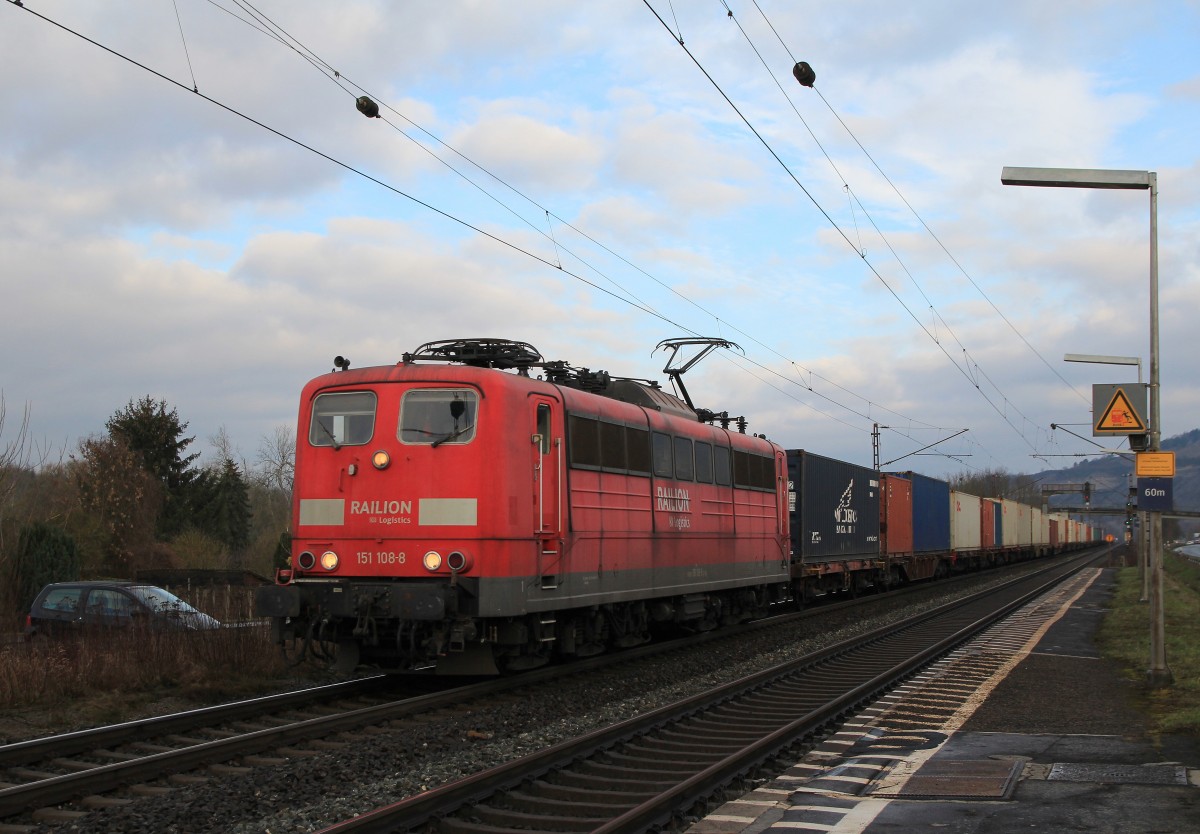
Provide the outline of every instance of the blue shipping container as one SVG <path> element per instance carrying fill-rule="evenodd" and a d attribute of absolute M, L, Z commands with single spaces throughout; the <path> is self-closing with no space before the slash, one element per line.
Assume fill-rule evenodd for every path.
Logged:
<path fill-rule="evenodd" d="M 913 548 L 915 553 L 930 552 L 948 552 L 950 548 L 950 488 L 949 483 L 910 471 L 897 473 L 912 480 L 913 503 Z"/>

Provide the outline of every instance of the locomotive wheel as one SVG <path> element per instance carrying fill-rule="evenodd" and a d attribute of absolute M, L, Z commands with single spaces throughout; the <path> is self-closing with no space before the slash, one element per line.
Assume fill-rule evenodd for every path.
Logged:
<path fill-rule="evenodd" d="M 505 672 L 518 672 L 529 671 L 546 665 L 549 661 L 549 656 L 542 654 L 523 654 L 507 657 L 504 661 L 503 666 Z"/>
<path fill-rule="evenodd" d="M 283 640 L 278 643 L 283 661 L 289 667 L 297 666 L 303 661 L 306 653 L 306 644 L 303 639 L 295 638 Z"/>

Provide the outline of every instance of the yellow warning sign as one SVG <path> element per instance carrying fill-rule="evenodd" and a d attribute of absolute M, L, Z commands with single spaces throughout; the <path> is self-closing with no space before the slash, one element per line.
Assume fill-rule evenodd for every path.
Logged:
<path fill-rule="evenodd" d="M 1136 455 L 1135 473 L 1139 477 L 1174 477 L 1176 473 L 1175 452 L 1141 452 Z"/>
<path fill-rule="evenodd" d="M 1094 432 L 1099 433 L 1103 432 L 1129 434 L 1141 434 L 1147 432 L 1147 427 L 1123 389 L 1118 387 L 1114 392 L 1112 397 L 1106 408 L 1102 411 L 1094 426 Z"/>

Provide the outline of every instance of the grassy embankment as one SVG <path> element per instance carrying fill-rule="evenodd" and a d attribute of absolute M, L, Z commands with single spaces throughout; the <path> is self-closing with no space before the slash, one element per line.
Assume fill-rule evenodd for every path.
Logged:
<path fill-rule="evenodd" d="M 76 640 L 28 644 L 22 643 L 0 646 L 0 711 L 31 708 L 46 712 L 46 722 L 93 723 L 125 720 L 140 707 L 168 697 L 184 702 L 207 703 L 261 692 L 264 682 L 280 679 L 285 672 L 277 649 L 271 644 L 265 628 L 257 627 L 199 632 L 154 631 L 147 629 L 129 630 L 117 635 L 93 635 Z"/>
<path fill-rule="evenodd" d="M 200 705 L 259 694 L 279 686 L 282 681 L 307 675 L 322 676 L 317 666 L 288 669 L 264 624 L 257 624 L 198 632 L 183 632 L 143 629 L 89 635 L 78 640 L 0 644 L 0 740 L 15 734 L 56 732 L 68 727 L 124 721 L 141 714 L 187 709 Z M 246 605 L 224 593 L 190 600 L 227 623 L 246 620 Z"/>
<path fill-rule="evenodd" d="M 1170 687 L 1152 689 L 1145 683 L 1150 660 L 1150 605 L 1140 601 L 1142 582 L 1137 568 L 1120 568 L 1115 595 L 1099 634 L 1100 648 L 1108 656 L 1123 664 L 1127 678 L 1143 685 L 1139 700 L 1149 717 L 1152 730 L 1162 733 L 1182 733 L 1200 737 L 1200 564 L 1168 552 L 1164 559 L 1164 602 L 1167 664 L 1175 680 Z"/>

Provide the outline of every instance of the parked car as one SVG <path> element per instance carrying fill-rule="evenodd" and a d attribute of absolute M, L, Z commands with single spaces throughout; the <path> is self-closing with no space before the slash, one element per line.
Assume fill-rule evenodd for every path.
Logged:
<path fill-rule="evenodd" d="M 187 630 L 204 630 L 220 628 L 221 623 L 169 592 L 156 586 L 126 581 L 81 581 L 50 584 L 43 588 L 36 598 L 26 619 L 25 638 L 64 636 L 96 631 L 102 629 L 140 627 L 152 629 Z"/>

